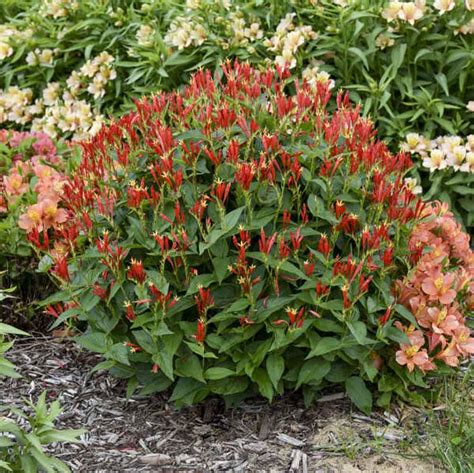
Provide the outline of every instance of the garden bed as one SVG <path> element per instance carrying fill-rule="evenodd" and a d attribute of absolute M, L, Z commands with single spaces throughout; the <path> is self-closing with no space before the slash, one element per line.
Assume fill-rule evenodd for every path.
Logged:
<path fill-rule="evenodd" d="M 56 446 L 54 453 L 75 471 L 156 471 L 162 469 L 202 471 L 313 471 L 336 472 L 416 472 L 443 471 L 427 461 L 403 457 L 400 453 L 406 450 L 405 426 L 417 421 L 417 411 L 412 408 L 385 413 L 377 412 L 369 418 L 351 409 L 350 402 L 339 393 L 328 393 L 309 409 L 305 409 L 301 398 L 297 394 L 278 399 L 272 406 L 259 399 L 245 403 L 237 409 L 224 410 L 223 405 L 212 399 L 204 404 L 178 411 L 167 402 L 167 395 L 157 395 L 147 398 L 134 397 L 128 401 L 124 397 L 124 383 L 103 373 L 90 373 L 99 358 L 79 350 L 72 340 L 38 336 L 18 341 L 9 354 L 9 359 L 15 362 L 24 378 L 19 380 L 7 380 L 0 385 L 0 404 L 20 405 L 22 397 L 36 399 L 43 390 L 48 389 L 50 400 L 59 398 L 63 409 L 58 428 L 86 428 L 88 432 L 82 438 L 82 444 Z"/>

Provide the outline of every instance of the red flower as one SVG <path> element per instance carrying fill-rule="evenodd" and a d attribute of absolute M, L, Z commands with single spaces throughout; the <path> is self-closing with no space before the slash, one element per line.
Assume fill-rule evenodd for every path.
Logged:
<path fill-rule="evenodd" d="M 136 260 L 132 258 L 131 262 L 131 266 L 127 272 L 127 276 L 129 279 L 137 281 L 139 284 L 143 284 L 146 278 L 146 273 L 145 273 L 142 261 Z"/>
<path fill-rule="evenodd" d="M 194 336 L 195 340 L 199 343 L 203 343 L 205 339 L 206 335 L 206 327 L 204 322 L 200 319 L 197 324 L 197 328 L 196 332 Z"/>
<path fill-rule="evenodd" d="M 318 251 L 324 255 L 326 257 L 328 256 L 331 250 L 329 244 L 329 242 L 326 235 L 322 234 L 319 241 L 318 246 Z"/>

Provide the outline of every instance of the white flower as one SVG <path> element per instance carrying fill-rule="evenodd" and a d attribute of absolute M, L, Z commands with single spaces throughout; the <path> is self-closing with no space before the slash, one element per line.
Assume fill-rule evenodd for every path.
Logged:
<path fill-rule="evenodd" d="M 60 88 L 60 84 L 56 82 L 52 82 L 54 83 L 49 83 L 47 87 L 43 90 L 43 100 L 45 105 L 50 106 L 56 103 L 59 97 Z"/>
<path fill-rule="evenodd" d="M 435 0 L 433 4 L 433 7 L 440 12 L 440 16 L 447 12 L 450 11 L 455 8 L 455 1 L 453 0 Z"/>
<path fill-rule="evenodd" d="M 186 0 L 186 7 L 190 9 L 198 9 L 200 6 L 200 0 Z"/>
<path fill-rule="evenodd" d="M 145 47 L 149 47 L 153 45 L 153 38 L 155 34 L 155 30 L 149 25 L 141 25 L 139 29 L 136 34 L 136 38 L 138 42 L 139 45 Z"/>
<path fill-rule="evenodd" d="M 38 54 L 37 54 L 40 65 L 51 65 L 53 62 L 54 52 L 50 49 L 44 49 Z"/>
<path fill-rule="evenodd" d="M 414 178 L 404 178 L 404 183 L 407 189 L 409 189 L 413 194 L 417 195 L 422 193 L 422 188 L 421 186 L 417 184 L 417 180 Z"/>
<path fill-rule="evenodd" d="M 391 22 L 398 18 L 400 11 L 402 7 L 402 3 L 397 1 L 393 1 L 388 4 L 388 5 L 382 12 L 382 17 L 388 21 L 386 22 Z"/>
<path fill-rule="evenodd" d="M 244 34 L 250 41 L 254 41 L 257 39 L 261 39 L 263 36 L 263 32 L 260 28 L 260 24 L 258 23 L 252 23 L 249 28 L 245 28 L 244 33 Z"/>
<path fill-rule="evenodd" d="M 474 173 L 474 152 L 470 151 L 467 153 L 466 154 L 466 163 L 467 167 L 470 172 Z"/>
<path fill-rule="evenodd" d="M 291 69 L 295 67 L 296 65 L 296 58 L 295 58 L 290 50 L 284 49 L 281 55 L 277 55 L 275 59 L 275 64 L 282 68 L 287 67 Z"/>
<path fill-rule="evenodd" d="M 416 21 L 423 17 L 423 9 L 418 6 L 412 2 L 405 2 L 401 4 L 401 8 L 398 13 L 398 17 L 402 20 L 407 22 L 413 26 Z"/>
<path fill-rule="evenodd" d="M 1 41 L 0 42 L 0 61 L 6 59 L 4 58 L 10 57 L 13 53 L 13 49 L 8 43 Z"/>
<path fill-rule="evenodd" d="M 293 20 L 293 18 L 297 15 L 294 13 L 288 13 L 279 23 L 276 30 L 279 33 L 285 32 L 294 29 Z"/>
<path fill-rule="evenodd" d="M 428 148 L 428 144 L 426 139 L 421 135 L 417 133 L 408 133 L 406 137 L 406 142 L 401 144 L 401 149 L 406 152 L 415 153 L 423 153 Z"/>
<path fill-rule="evenodd" d="M 87 89 L 88 92 L 96 99 L 103 97 L 105 94 L 105 85 L 101 78 L 96 76 L 93 80 L 89 85 Z"/>
<path fill-rule="evenodd" d="M 474 101 L 469 101 L 466 106 L 466 107 L 470 112 L 474 112 Z"/>
<path fill-rule="evenodd" d="M 474 9 L 474 0 L 465 0 L 465 8 L 469 11 L 473 11 Z"/>
<path fill-rule="evenodd" d="M 468 171 L 469 165 L 465 163 L 466 151 L 465 147 L 458 145 L 453 148 L 451 152 L 448 156 L 446 160 L 448 165 L 449 165 L 456 171 Z"/>
<path fill-rule="evenodd" d="M 431 151 L 430 155 L 423 159 L 423 166 L 427 168 L 432 172 L 436 170 L 441 170 L 447 168 L 447 163 L 445 159 L 444 153 L 440 149 L 436 149 Z"/>
<path fill-rule="evenodd" d="M 284 49 L 289 50 L 292 54 L 296 53 L 297 49 L 303 44 L 304 44 L 304 37 L 301 33 L 300 31 L 293 31 L 287 34 L 284 44 Z"/>

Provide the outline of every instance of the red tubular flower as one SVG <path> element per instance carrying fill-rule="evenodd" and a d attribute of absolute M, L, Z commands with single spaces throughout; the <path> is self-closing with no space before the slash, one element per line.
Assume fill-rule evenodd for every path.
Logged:
<path fill-rule="evenodd" d="M 125 316 L 129 321 L 133 321 L 136 319 L 136 315 L 133 308 L 132 304 L 130 301 L 126 301 L 125 300 L 124 305 L 126 312 Z"/>
<path fill-rule="evenodd" d="M 307 260 L 305 261 L 304 262 L 304 270 L 305 274 L 309 277 L 310 276 L 314 273 L 315 265 L 315 263 Z"/>
<path fill-rule="evenodd" d="M 229 194 L 231 187 L 231 183 L 226 183 L 222 181 L 218 181 L 215 186 L 214 189 L 214 194 L 217 198 L 222 204 L 225 204 L 229 196 Z"/>
<path fill-rule="evenodd" d="M 336 218 L 338 218 L 338 219 L 345 213 L 346 209 L 345 204 L 341 201 L 337 200 L 339 201 L 336 201 L 335 206 L 334 206 Z"/>
<path fill-rule="evenodd" d="M 278 235 L 276 231 L 268 240 L 263 229 L 264 228 L 261 228 L 259 244 L 259 248 L 260 252 L 264 253 L 267 255 L 269 255 L 273 246 Z"/>
<path fill-rule="evenodd" d="M 316 293 L 319 297 L 323 295 L 325 295 L 329 293 L 329 286 L 322 284 L 319 280 L 315 287 Z"/>
<path fill-rule="evenodd" d="M 132 258 L 131 263 L 131 264 L 128 271 L 127 272 L 127 276 L 129 279 L 134 280 L 140 284 L 143 284 L 146 278 L 146 273 L 145 273 L 142 261 L 138 260 L 136 260 Z"/>
<path fill-rule="evenodd" d="M 97 284 L 94 284 L 93 289 L 92 291 L 94 295 L 98 296 L 100 299 L 105 300 L 107 299 L 108 295 L 108 293 L 106 289 Z"/>
<path fill-rule="evenodd" d="M 244 191 L 248 191 L 253 180 L 255 176 L 256 167 L 255 167 L 254 163 L 241 163 L 238 167 L 236 172 L 235 177 L 237 181 Z"/>
<path fill-rule="evenodd" d="M 54 274 L 60 279 L 66 282 L 70 282 L 70 278 L 68 270 L 67 258 L 65 256 L 61 256 L 56 259 L 54 267 L 53 266 L 52 273 Z"/>
<path fill-rule="evenodd" d="M 329 242 L 326 235 L 322 234 L 319 241 L 318 246 L 318 251 L 324 255 L 327 258 L 331 250 L 330 247 Z"/>
<path fill-rule="evenodd" d="M 206 313 L 207 313 L 208 309 L 214 305 L 214 299 L 211 293 L 210 289 L 204 289 L 201 285 L 198 289 L 198 293 L 195 297 L 196 305 L 197 305 L 198 313 L 201 318 L 205 317 Z"/>
<path fill-rule="evenodd" d="M 281 260 L 285 260 L 286 259 L 290 256 L 291 252 L 290 248 L 287 244 L 284 238 L 283 237 L 280 239 L 279 246 L 279 255 Z"/>
<path fill-rule="evenodd" d="M 364 274 L 360 274 L 359 281 L 359 294 L 361 294 L 368 291 L 369 286 L 373 276 L 365 277 Z"/>
<path fill-rule="evenodd" d="M 348 295 L 348 289 L 349 288 L 345 287 L 342 289 L 343 301 L 343 305 L 346 310 L 351 308 L 352 307 L 352 303 L 349 298 Z"/>
<path fill-rule="evenodd" d="M 305 204 L 303 204 L 301 212 L 301 220 L 303 224 L 307 224 L 309 221 L 309 216 L 307 210 L 307 205 Z"/>
<path fill-rule="evenodd" d="M 383 316 L 379 317 L 379 322 L 381 326 L 383 326 L 387 323 L 390 318 L 392 310 L 392 306 L 389 306 L 386 310 Z"/>
<path fill-rule="evenodd" d="M 203 343 L 205 339 L 206 335 L 206 328 L 205 323 L 203 320 L 199 319 L 197 323 L 197 329 L 194 336 L 195 340 L 199 343 Z"/>
<path fill-rule="evenodd" d="M 41 241 L 40 234 L 40 233 L 36 227 L 32 231 L 27 234 L 27 239 L 37 248 L 44 251 L 48 249 L 49 248 L 49 244 L 50 242 L 48 232 L 47 230 L 43 230 L 42 234 L 43 236 L 43 241 Z"/>
<path fill-rule="evenodd" d="M 393 254 L 394 250 L 392 246 L 389 246 L 384 252 L 381 259 L 382 259 L 383 262 L 385 267 L 388 266 L 392 263 L 393 259 Z"/>
<path fill-rule="evenodd" d="M 290 238 L 293 248 L 295 252 L 299 250 L 303 239 L 303 237 L 301 234 L 301 227 L 298 227 L 297 231 L 295 233 L 291 232 L 290 233 Z"/>

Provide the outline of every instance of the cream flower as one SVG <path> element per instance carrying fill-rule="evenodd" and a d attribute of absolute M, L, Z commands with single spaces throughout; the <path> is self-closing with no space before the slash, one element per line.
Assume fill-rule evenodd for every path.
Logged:
<path fill-rule="evenodd" d="M 469 101 L 466 106 L 466 107 L 470 112 L 474 112 L 474 101 Z"/>
<path fill-rule="evenodd" d="M 382 10 L 381 16 L 389 22 L 391 22 L 397 19 L 401 10 L 402 6 L 402 3 L 398 1 L 393 1 L 389 3 L 387 7 Z"/>
<path fill-rule="evenodd" d="M 153 38 L 155 34 L 155 30 L 149 25 L 141 25 L 139 29 L 136 34 L 136 38 L 138 42 L 139 45 L 144 47 L 148 47 L 152 46 L 154 42 Z"/>
<path fill-rule="evenodd" d="M 56 103 L 59 97 L 60 88 L 60 84 L 56 82 L 52 82 L 54 83 L 49 83 L 47 87 L 43 90 L 43 98 L 44 104 L 48 106 L 52 105 Z"/>
<path fill-rule="evenodd" d="M 412 2 L 403 2 L 400 10 L 398 13 L 398 17 L 402 20 L 407 22 L 413 26 L 416 21 L 423 17 L 423 9 L 418 6 Z"/>
<path fill-rule="evenodd" d="M 430 152 L 430 156 L 423 159 L 423 166 L 427 168 L 432 172 L 436 170 L 441 170 L 446 168 L 447 164 L 444 153 L 440 149 L 436 149 Z"/>
<path fill-rule="evenodd" d="M 433 7 L 440 12 L 440 15 L 444 15 L 443 14 L 452 10 L 455 8 L 455 1 L 453 0 L 435 0 L 433 4 Z"/>
<path fill-rule="evenodd" d="M 404 183 L 407 189 L 411 191 L 413 194 L 417 195 L 422 193 L 422 188 L 421 186 L 417 184 L 417 180 L 414 178 L 404 178 Z"/>
<path fill-rule="evenodd" d="M 466 171 L 469 169 L 469 165 L 465 161 L 466 154 L 466 150 L 464 146 L 454 146 L 451 153 L 448 156 L 446 160 L 447 164 L 451 166 L 455 171 Z"/>
<path fill-rule="evenodd" d="M 469 11 L 473 11 L 474 9 L 474 0 L 465 0 L 465 8 Z"/>
<path fill-rule="evenodd" d="M 379 34 L 375 40 L 375 44 L 379 49 L 384 50 L 385 48 L 393 46 L 395 42 L 395 40 L 384 34 Z"/>
<path fill-rule="evenodd" d="M 0 61 L 6 59 L 4 58 L 10 57 L 13 53 L 13 49 L 8 43 L 1 41 L 0 42 Z"/>

